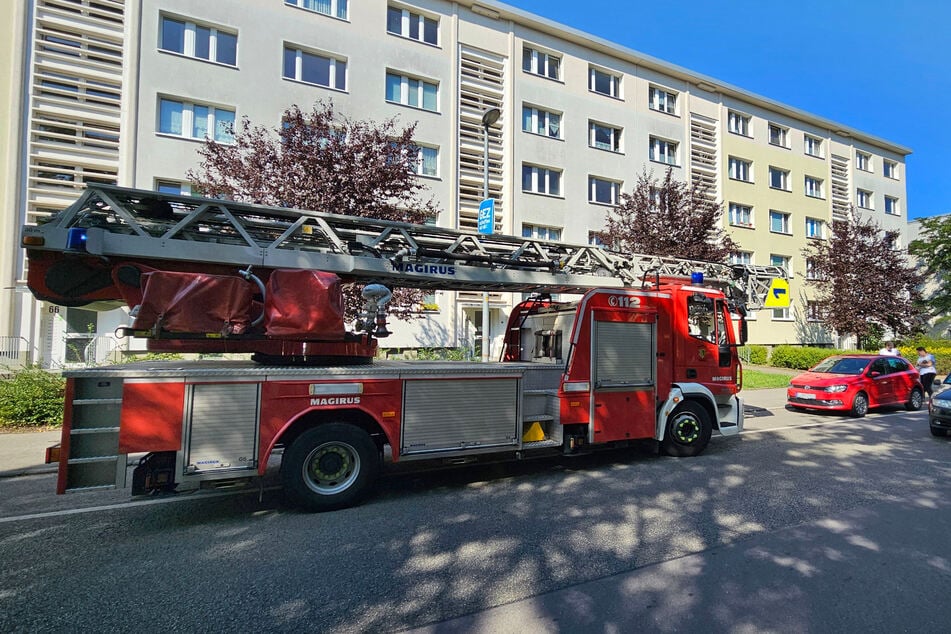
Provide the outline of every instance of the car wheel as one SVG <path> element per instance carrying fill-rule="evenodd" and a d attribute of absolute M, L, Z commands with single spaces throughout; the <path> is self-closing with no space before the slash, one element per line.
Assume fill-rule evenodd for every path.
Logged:
<path fill-rule="evenodd" d="M 850 412 L 851 416 L 859 418 L 863 417 L 867 414 L 869 407 L 869 403 L 867 395 L 860 391 L 853 399 L 852 407 Z"/>
<path fill-rule="evenodd" d="M 943 437 L 947 436 L 947 430 L 942 428 L 938 428 L 934 426 L 930 426 L 931 434 L 937 437 Z"/>
<path fill-rule="evenodd" d="M 906 409 L 910 411 L 916 411 L 922 408 L 923 400 L 923 393 L 919 388 L 914 387 L 909 398 L 905 405 Z"/>

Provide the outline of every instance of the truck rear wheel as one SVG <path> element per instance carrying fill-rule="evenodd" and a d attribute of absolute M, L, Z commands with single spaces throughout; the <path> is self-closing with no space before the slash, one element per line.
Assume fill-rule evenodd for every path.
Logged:
<path fill-rule="evenodd" d="M 380 456 L 378 448 L 366 431 L 353 425 L 340 423 L 329 423 L 308 430 L 296 439 L 284 453 L 281 471 L 285 492 L 293 503 L 311 511 L 326 511 L 352 506 L 362 500 L 370 491 L 380 471 Z"/>
<path fill-rule="evenodd" d="M 667 455 L 677 457 L 697 456 L 706 448 L 712 434 L 712 424 L 708 413 L 699 403 L 687 401 L 677 407 L 668 418 L 664 436 L 661 442 L 661 450 Z"/>

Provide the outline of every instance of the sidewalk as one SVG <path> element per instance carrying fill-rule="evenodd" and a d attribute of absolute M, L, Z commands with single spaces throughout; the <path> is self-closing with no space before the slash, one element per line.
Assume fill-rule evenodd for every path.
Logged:
<path fill-rule="evenodd" d="M 44 464 L 46 448 L 60 441 L 61 433 L 60 429 L 50 431 L 28 431 L 12 433 L 0 433 L 0 478 L 55 472 L 58 465 L 52 464 L 48 465 Z"/>
<path fill-rule="evenodd" d="M 747 412 L 747 416 L 755 415 L 757 410 L 769 410 L 784 409 L 787 401 L 787 390 L 784 386 L 780 388 L 773 388 L 750 390 L 742 390 L 738 395 L 743 399 Z"/>

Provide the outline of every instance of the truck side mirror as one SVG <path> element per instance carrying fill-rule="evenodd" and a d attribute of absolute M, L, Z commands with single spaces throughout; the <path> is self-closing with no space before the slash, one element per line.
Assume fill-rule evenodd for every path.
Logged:
<path fill-rule="evenodd" d="M 739 345 L 745 345 L 748 339 L 748 323 L 744 316 L 744 318 L 741 318 L 739 326 Z"/>

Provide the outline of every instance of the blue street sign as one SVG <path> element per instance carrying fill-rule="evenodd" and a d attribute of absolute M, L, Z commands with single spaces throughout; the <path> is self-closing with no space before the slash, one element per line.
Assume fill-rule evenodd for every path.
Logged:
<path fill-rule="evenodd" d="M 494 225 L 495 203 L 494 199 L 489 198 L 482 200 L 479 207 L 478 220 L 478 233 L 483 234 L 494 234 Z"/>

